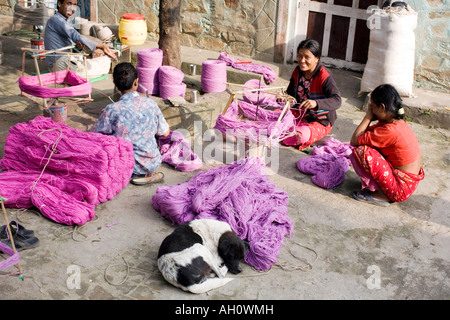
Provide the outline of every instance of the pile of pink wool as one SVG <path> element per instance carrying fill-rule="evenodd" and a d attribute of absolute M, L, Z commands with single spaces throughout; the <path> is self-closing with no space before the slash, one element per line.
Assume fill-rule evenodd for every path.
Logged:
<path fill-rule="evenodd" d="M 264 166 L 258 158 L 247 158 L 228 165 L 215 167 L 206 171 L 201 171 L 186 183 L 169 186 L 158 187 L 155 194 L 152 198 L 154 208 L 164 217 L 177 225 L 196 219 L 213 219 L 227 222 L 240 238 L 249 242 L 250 248 L 245 255 L 245 262 L 258 270 L 268 270 L 276 261 L 285 238 L 293 236 L 293 224 L 288 215 L 288 196 L 286 192 L 276 187 L 272 181 L 262 172 Z"/>
<path fill-rule="evenodd" d="M 56 222 L 71 225 L 75 224 L 81 225 L 91 220 L 95 216 L 94 207 L 100 203 L 110 200 L 124 188 L 128 183 L 132 173 L 134 164 L 133 147 L 131 143 L 122 139 L 97 133 L 84 132 L 54 121 L 49 118 L 39 116 L 27 123 L 20 123 L 10 128 L 9 134 L 6 139 L 4 156 L 0 161 L 0 166 L 3 171 L 0 175 L 0 189 L 3 197 L 9 200 L 4 202 L 6 207 L 28 208 L 35 207 L 40 210 L 43 215 Z"/>

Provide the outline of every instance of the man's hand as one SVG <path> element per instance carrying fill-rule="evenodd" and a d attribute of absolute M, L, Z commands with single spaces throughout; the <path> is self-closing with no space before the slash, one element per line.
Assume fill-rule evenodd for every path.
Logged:
<path fill-rule="evenodd" d="M 101 48 L 107 56 L 111 57 L 112 59 L 116 60 L 117 58 L 113 51 L 106 45 L 102 45 Z"/>
<path fill-rule="evenodd" d="M 84 45 L 82 42 L 78 41 L 76 43 L 76 48 L 80 50 L 83 50 L 85 46 Z"/>

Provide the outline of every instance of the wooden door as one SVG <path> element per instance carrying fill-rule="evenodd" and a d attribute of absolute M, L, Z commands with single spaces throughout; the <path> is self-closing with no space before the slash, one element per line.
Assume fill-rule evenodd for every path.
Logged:
<path fill-rule="evenodd" d="M 370 34 L 370 30 L 367 25 L 367 20 L 373 13 L 372 9 L 381 7 L 383 0 L 295 0 L 297 4 L 294 28 L 294 37 L 288 50 L 287 58 L 288 62 L 295 62 L 297 45 L 303 40 L 307 38 L 318 40 L 322 47 L 322 60 L 325 64 L 340 68 L 347 68 L 353 70 L 363 71 L 367 58 Z M 292 61 L 288 61 L 290 57 Z"/>

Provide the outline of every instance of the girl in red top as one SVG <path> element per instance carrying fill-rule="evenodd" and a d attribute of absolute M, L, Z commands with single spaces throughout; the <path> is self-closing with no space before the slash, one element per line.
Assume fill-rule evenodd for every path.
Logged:
<path fill-rule="evenodd" d="M 298 65 L 293 72 L 286 93 L 296 99 L 298 109 L 290 109 L 297 118 L 294 130 L 294 135 L 283 140 L 282 144 L 292 146 L 299 146 L 299 151 L 309 146 L 313 143 L 321 139 L 331 132 L 332 127 L 337 117 L 336 111 L 341 105 L 341 99 L 340 94 L 333 77 L 320 63 L 321 49 L 320 44 L 314 40 L 306 39 L 300 43 L 297 49 L 297 57 Z"/>
<path fill-rule="evenodd" d="M 404 111 L 401 98 L 393 86 L 384 83 L 373 90 L 365 117 L 355 131 L 351 139 L 350 144 L 355 147 L 350 158 L 356 173 L 360 176 L 362 183 L 362 191 L 356 191 L 351 195 L 357 200 L 364 201 L 383 206 L 387 206 L 392 202 L 402 202 L 409 198 L 418 186 L 419 181 L 424 179 L 424 173 L 420 159 L 421 153 L 417 139 L 413 132 L 404 119 Z M 370 126 L 371 121 L 379 120 L 375 125 Z"/>

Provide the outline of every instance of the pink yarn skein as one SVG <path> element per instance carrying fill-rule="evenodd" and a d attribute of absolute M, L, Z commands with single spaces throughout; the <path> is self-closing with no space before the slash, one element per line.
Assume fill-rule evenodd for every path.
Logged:
<path fill-rule="evenodd" d="M 54 121 L 49 118 L 39 116 L 27 123 L 19 123 L 10 128 L 5 144 L 5 151 L 4 156 L 0 161 L 0 167 L 4 171 L 0 173 L 0 188 L 2 195 L 8 199 L 4 205 L 9 207 L 29 208 L 33 206 L 37 207 L 43 215 L 54 221 L 69 225 L 76 224 L 81 225 L 93 218 L 95 205 L 110 200 L 128 184 L 135 163 L 132 143 L 123 139 L 98 133 L 84 132 Z"/>

